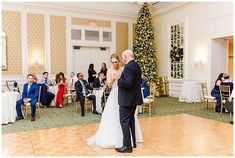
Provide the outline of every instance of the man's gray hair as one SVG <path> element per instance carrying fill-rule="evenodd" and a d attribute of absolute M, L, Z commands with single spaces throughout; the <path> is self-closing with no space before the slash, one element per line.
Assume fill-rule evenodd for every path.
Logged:
<path fill-rule="evenodd" d="M 126 50 L 122 53 L 127 57 L 129 57 L 133 58 L 134 56 L 132 50 Z"/>

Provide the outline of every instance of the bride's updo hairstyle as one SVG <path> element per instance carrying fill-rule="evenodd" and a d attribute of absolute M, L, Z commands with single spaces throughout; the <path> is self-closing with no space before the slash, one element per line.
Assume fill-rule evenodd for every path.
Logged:
<path fill-rule="evenodd" d="M 110 60 L 112 62 L 111 60 L 113 59 L 117 59 L 119 63 L 120 61 L 120 59 L 118 55 L 116 54 L 112 54 L 110 58 Z"/>

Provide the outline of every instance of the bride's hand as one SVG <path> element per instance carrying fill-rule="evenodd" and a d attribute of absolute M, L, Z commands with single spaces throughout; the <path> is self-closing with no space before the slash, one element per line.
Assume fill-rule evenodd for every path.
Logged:
<path fill-rule="evenodd" d="M 114 80 L 118 80 L 119 78 L 119 74 L 115 74 L 114 72 L 113 79 Z"/>

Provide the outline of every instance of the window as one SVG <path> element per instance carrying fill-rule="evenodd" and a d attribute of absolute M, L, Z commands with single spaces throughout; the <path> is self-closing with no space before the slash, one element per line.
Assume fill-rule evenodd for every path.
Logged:
<path fill-rule="evenodd" d="M 85 30 L 85 40 L 98 41 L 99 41 L 99 31 L 95 31 Z"/>
<path fill-rule="evenodd" d="M 71 32 L 71 39 L 74 40 L 81 40 L 81 30 L 77 29 L 72 29 Z"/>
<path fill-rule="evenodd" d="M 111 32 L 103 32 L 103 41 L 112 41 Z"/>

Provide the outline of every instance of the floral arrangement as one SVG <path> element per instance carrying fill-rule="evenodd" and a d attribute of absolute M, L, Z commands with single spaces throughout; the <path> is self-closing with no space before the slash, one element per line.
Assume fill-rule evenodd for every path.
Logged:
<path fill-rule="evenodd" d="M 183 73 L 184 69 L 183 64 L 183 48 L 184 44 L 183 31 L 183 23 L 182 23 L 175 25 L 171 26 L 171 49 L 170 53 L 171 65 L 171 77 L 175 79 L 182 79 L 184 77 Z"/>

